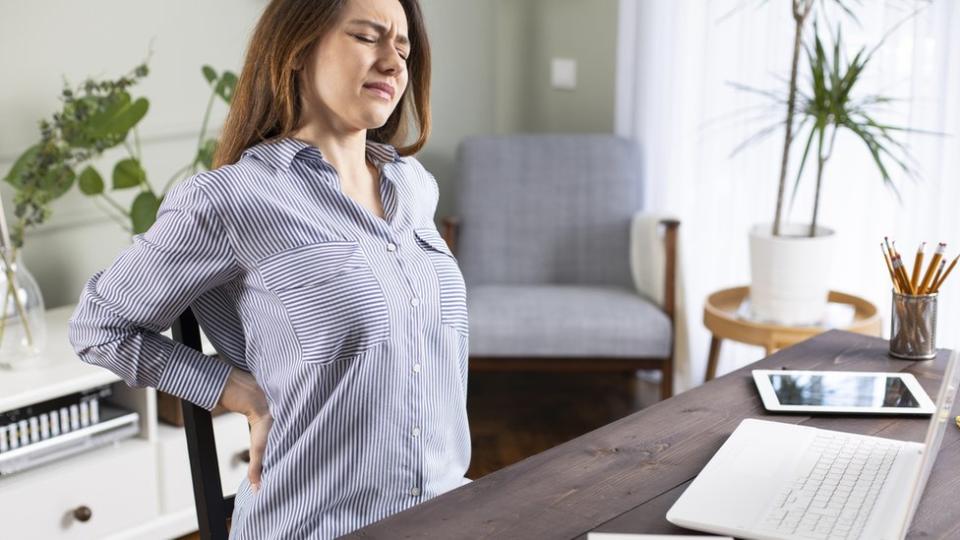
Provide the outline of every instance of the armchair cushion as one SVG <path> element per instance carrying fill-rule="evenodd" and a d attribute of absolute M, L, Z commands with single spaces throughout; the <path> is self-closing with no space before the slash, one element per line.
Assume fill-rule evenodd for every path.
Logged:
<path fill-rule="evenodd" d="M 468 289 L 469 343 L 471 356 L 541 356 L 661 358 L 671 355 L 671 324 L 667 316 L 655 305 L 631 288 L 603 286 L 559 285 L 478 285 Z"/>

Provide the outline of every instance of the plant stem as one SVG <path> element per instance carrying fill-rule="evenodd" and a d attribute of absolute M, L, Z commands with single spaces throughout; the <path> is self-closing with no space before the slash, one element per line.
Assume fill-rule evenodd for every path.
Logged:
<path fill-rule="evenodd" d="M 135 125 L 133 129 L 134 136 L 135 146 L 137 154 L 137 160 L 142 162 L 142 153 L 139 135 L 138 129 Z"/>
<path fill-rule="evenodd" d="M 14 273 L 6 256 L 5 250 L 0 250 L 0 257 L 3 261 L 8 287 L 7 295 L 12 293 L 15 305 L 18 313 L 23 323 L 24 331 L 28 346 L 33 346 L 33 341 L 32 333 L 30 330 L 28 321 L 22 304 L 16 290 L 14 279 Z M 5 309 L 1 316 L 4 323 L 7 317 Z M 6 305 L 6 298 L 4 303 Z"/>
<path fill-rule="evenodd" d="M 6 323 L 7 315 L 6 317 L 8 301 L 10 297 L 10 288 L 8 287 L 5 291 L 2 312 L 2 317 L 0 317 L 0 344 L 2 344 Z"/>
<path fill-rule="evenodd" d="M 818 130 L 818 162 L 816 183 L 813 213 L 809 233 L 809 237 L 815 237 L 818 218 L 818 213 L 821 190 L 821 183 L 827 157 L 824 153 L 824 139 L 826 126 L 820 126 Z"/>
<path fill-rule="evenodd" d="M 785 188 L 789 157 L 789 151 L 793 136 L 793 120 L 795 109 L 797 86 L 797 76 L 803 29 L 806 19 L 810 12 L 813 0 L 793 0 L 793 15 L 795 22 L 795 30 L 791 66 L 784 142 L 778 188 L 777 204 L 772 233 L 775 237 L 780 235 L 781 221 Z"/>
<path fill-rule="evenodd" d="M 8 302 L 13 288 L 8 286 L 5 291 L 4 296 L 3 307 L 0 318 L 0 344 L 2 342 L 5 331 L 7 316 L 6 317 Z M 11 249 L 11 260 L 16 260 L 16 248 L 14 245 Z M 8 273 L 8 284 L 13 282 Z M 8 271 L 9 267 L 7 267 Z"/>
<path fill-rule="evenodd" d="M 196 173 L 196 167 L 199 161 L 197 158 L 202 148 L 211 112 L 216 96 L 216 84 L 210 95 L 203 119 L 198 140 L 197 153 L 191 166 L 192 173 Z"/>
<path fill-rule="evenodd" d="M 123 142 L 124 146 L 128 153 L 130 157 L 138 162 L 139 162 L 139 158 L 137 156 L 134 148 L 132 147 L 127 139 L 126 138 Z"/>
<path fill-rule="evenodd" d="M 102 206 L 101 209 L 109 218 L 113 220 L 126 231 L 132 233 L 132 228 L 128 226 L 130 218 L 129 214 L 114 201 L 105 194 L 101 194 L 104 198 L 118 210 L 126 219 L 115 215 Z"/>
<path fill-rule="evenodd" d="M 165 194 L 169 188 L 171 184 L 183 174 L 190 171 L 194 165 L 196 161 L 193 163 L 186 165 L 174 173 L 168 180 L 163 187 L 163 190 L 161 191 L 161 195 Z"/>
<path fill-rule="evenodd" d="M 130 217 L 128 212 L 117 202 L 113 199 L 105 192 L 99 194 L 119 212 L 125 216 Z"/>

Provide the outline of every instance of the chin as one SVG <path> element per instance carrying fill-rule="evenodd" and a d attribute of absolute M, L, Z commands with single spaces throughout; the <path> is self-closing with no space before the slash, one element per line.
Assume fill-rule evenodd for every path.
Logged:
<path fill-rule="evenodd" d="M 367 129 L 376 129 L 385 125 L 390 115 L 389 113 L 385 114 L 378 111 L 365 115 L 361 124 L 368 126 Z"/>

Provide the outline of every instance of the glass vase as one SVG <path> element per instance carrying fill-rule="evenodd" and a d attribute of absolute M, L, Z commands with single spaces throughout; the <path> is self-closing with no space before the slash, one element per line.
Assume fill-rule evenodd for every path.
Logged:
<path fill-rule="evenodd" d="M 20 254 L 0 247 L 0 367 L 11 369 L 33 366 L 42 363 L 42 354 L 46 345 L 46 331 L 45 308 L 41 292 L 37 282 L 22 262 Z"/>

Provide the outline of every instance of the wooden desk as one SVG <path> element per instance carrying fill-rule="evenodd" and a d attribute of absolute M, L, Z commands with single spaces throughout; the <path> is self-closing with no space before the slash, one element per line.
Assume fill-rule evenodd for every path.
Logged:
<path fill-rule="evenodd" d="M 583 539 L 588 531 L 647 533 L 689 533 L 665 521 L 665 513 L 744 417 L 752 417 L 921 442 L 928 424 L 928 418 L 860 417 L 812 417 L 800 415 L 772 415 L 765 412 L 750 376 L 750 368 L 906 371 L 914 374 L 930 395 L 936 396 L 949 353 L 942 351 L 935 360 L 912 362 L 888 358 L 886 340 L 842 331 L 830 331 L 741 369 L 631 415 L 354 532 L 350 537 L 393 539 L 412 538 L 453 539 Z M 950 421 L 940 452 L 910 533 L 911 538 L 959 538 L 960 532 L 960 430 Z"/>

